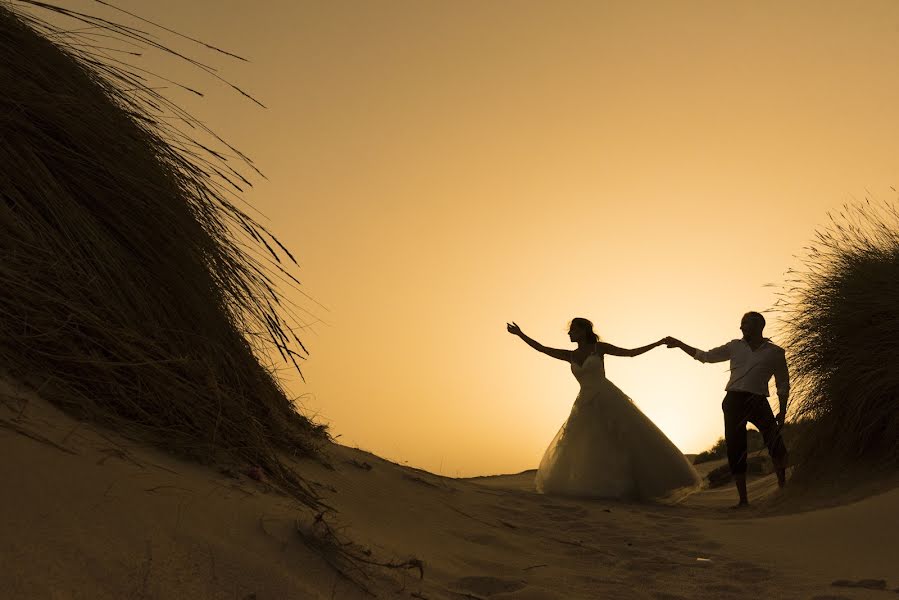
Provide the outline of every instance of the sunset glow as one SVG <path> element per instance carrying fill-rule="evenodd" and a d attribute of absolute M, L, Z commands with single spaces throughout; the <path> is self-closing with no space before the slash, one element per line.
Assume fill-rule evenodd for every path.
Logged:
<path fill-rule="evenodd" d="M 604 341 L 631 348 L 671 334 L 704 349 L 737 337 L 742 312 L 770 309 L 788 270 L 831 210 L 867 194 L 891 200 L 899 166 L 898 4 L 892 1 L 855 3 L 565 2 L 273 2 L 252 9 L 246 2 L 162 1 L 150 5 L 131 0 L 120 5 L 248 58 L 252 63 L 216 62 L 223 74 L 260 98 L 269 108 L 260 109 L 184 64 L 148 56 L 154 68 L 207 90 L 207 99 L 174 96 L 255 162 L 266 175 L 246 197 L 266 216 L 265 223 L 299 259 L 302 289 L 326 309 L 291 291 L 286 294 L 314 315 L 300 313 L 310 326 L 301 334 L 312 355 L 303 366 L 306 383 L 285 369 L 285 384 L 310 414 L 329 424 L 338 442 L 446 475 L 475 475 L 531 469 L 567 415 L 578 389 L 568 365 L 534 352 L 504 330 L 508 320 L 545 345 L 571 349 L 564 328 L 574 315 L 592 319 Z M 607 375 L 687 454 L 707 449 L 723 432 L 720 406 L 727 365 L 702 365 L 664 346 L 638 358 L 606 358 Z M 777 314 L 768 313 L 768 333 L 777 341 Z"/>

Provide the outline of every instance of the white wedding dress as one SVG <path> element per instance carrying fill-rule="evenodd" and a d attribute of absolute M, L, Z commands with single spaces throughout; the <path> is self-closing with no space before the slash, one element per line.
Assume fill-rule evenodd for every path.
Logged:
<path fill-rule="evenodd" d="M 580 390 L 568 418 L 545 451 L 536 476 L 536 490 L 542 493 L 577 496 L 630 499 L 647 499 L 666 495 L 678 488 L 699 485 L 700 478 L 686 458 L 655 424 L 638 409 L 627 395 L 605 377 L 603 354 L 590 354 L 582 365 L 571 362 L 572 372 L 580 384 Z"/>

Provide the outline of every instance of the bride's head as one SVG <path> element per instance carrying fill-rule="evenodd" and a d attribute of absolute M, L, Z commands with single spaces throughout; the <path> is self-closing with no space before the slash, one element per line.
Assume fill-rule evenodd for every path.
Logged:
<path fill-rule="evenodd" d="M 588 319 L 580 317 L 576 317 L 570 321 L 568 332 L 569 337 L 572 342 L 579 343 L 583 342 L 590 343 L 595 343 L 600 339 L 593 330 L 593 323 Z"/>

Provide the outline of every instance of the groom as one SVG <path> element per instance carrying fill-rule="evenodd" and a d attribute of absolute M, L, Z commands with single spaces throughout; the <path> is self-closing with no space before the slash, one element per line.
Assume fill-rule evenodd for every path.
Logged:
<path fill-rule="evenodd" d="M 747 312 L 742 318 L 740 328 L 744 336 L 708 351 L 698 350 L 673 337 L 664 338 L 668 348 L 677 347 L 698 361 L 708 363 L 730 361 L 730 376 L 722 406 L 725 424 L 725 437 L 728 461 L 739 496 L 739 503 L 735 508 L 748 506 L 746 483 L 747 459 L 747 422 L 754 424 L 762 434 L 776 470 L 779 487 L 785 486 L 785 470 L 787 462 L 787 451 L 780 434 L 784 421 L 789 391 L 789 376 L 784 350 L 762 335 L 765 324 L 765 318 L 758 312 Z M 779 414 L 775 417 L 768 401 L 768 383 L 774 375 L 780 408 Z"/>

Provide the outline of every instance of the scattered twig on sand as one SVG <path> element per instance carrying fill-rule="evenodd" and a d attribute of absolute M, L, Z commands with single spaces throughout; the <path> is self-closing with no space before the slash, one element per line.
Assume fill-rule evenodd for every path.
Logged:
<path fill-rule="evenodd" d="M 102 465 L 110 458 L 115 457 L 127 462 L 131 463 L 143 469 L 143 465 L 133 458 L 125 451 L 119 448 L 104 448 L 99 451 L 107 455 L 98 460 L 96 464 Z"/>
<path fill-rule="evenodd" d="M 75 432 L 82 426 L 83 422 L 79 421 L 66 435 L 63 439 L 61 443 L 64 444 L 68 441 Z"/>
<path fill-rule="evenodd" d="M 351 465 L 366 471 L 372 470 L 372 465 L 367 462 L 363 461 L 359 461 L 355 459 L 351 459 L 345 462 Z"/>
<path fill-rule="evenodd" d="M 477 489 L 479 490 L 474 490 L 478 493 L 495 496 L 505 497 L 509 494 L 485 490 Z"/>
<path fill-rule="evenodd" d="M 318 551 L 319 555 L 329 564 L 338 576 L 349 582 L 367 595 L 374 596 L 374 592 L 366 585 L 365 580 L 370 579 L 370 574 L 364 570 L 363 564 L 387 569 L 418 570 L 420 580 L 424 578 L 424 562 L 414 557 L 404 561 L 382 561 L 370 558 L 373 552 L 349 540 L 343 540 L 326 520 L 324 512 L 318 512 L 309 527 L 303 527 L 299 520 L 295 520 L 296 531 L 307 546 Z"/>
<path fill-rule="evenodd" d="M 0 427 L 4 427 L 31 439 L 51 446 L 61 451 L 74 455 L 78 455 L 78 452 L 63 446 L 39 434 L 29 431 L 13 422 L 5 419 L 0 419 Z"/>
<path fill-rule="evenodd" d="M 94 427 L 90 427 L 92 432 L 105 440 L 113 446 L 113 448 L 108 448 L 100 449 L 100 452 L 112 454 L 121 459 L 129 462 L 141 468 L 145 466 L 130 456 L 127 448 L 121 442 L 106 434 L 98 428 Z M 98 464 L 102 464 L 108 457 L 101 460 Z"/>
<path fill-rule="evenodd" d="M 440 486 L 434 483 L 417 476 L 404 473 L 402 478 L 436 489 L 440 489 Z"/>
<path fill-rule="evenodd" d="M 186 491 L 191 492 L 192 490 L 178 486 L 170 485 L 159 485 L 151 488 L 147 488 L 143 491 L 154 493 L 159 490 L 164 489 L 173 489 Z"/>
<path fill-rule="evenodd" d="M 145 463 L 152 467 L 154 467 L 172 474 L 179 475 L 181 474 L 177 471 L 161 465 L 151 462 L 147 461 L 149 462 Z"/>
<path fill-rule="evenodd" d="M 339 491 L 335 487 L 329 484 L 320 483 L 320 482 L 310 480 L 309 483 L 313 486 L 319 488 L 324 489 L 333 493 L 337 493 Z"/>
<path fill-rule="evenodd" d="M 548 567 L 550 565 L 546 564 L 535 564 L 537 565 L 533 565 L 526 567 L 524 567 L 523 570 L 527 571 L 538 568 L 544 567 Z"/>
<path fill-rule="evenodd" d="M 477 595 L 467 592 L 462 592 L 450 590 L 450 592 L 457 595 L 468 599 L 475 600 L 486 600 L 486 598 L 482 596 Z"/>
<path fill-rule="evenodd" d="M 447 504 L 448 508 L 461 515 L 484 525 L 495 528 L 501 528 L 501 526 L 482 519 L 468 513 L 451 505 Z M 513 529 L 517 529 L 518 527 L 505 521 L 499 520 L 499 523 L 503 526 Z"/>
<path fill-rule="evenodd" d="M 615 553 L 605 550 L 586 544 L 579 540 L 572 541 L 554 537 L 549 537 L 548 539 L 567 545 L 570 545 L 597 553 L 609 556 L 615 556 Z"/>

